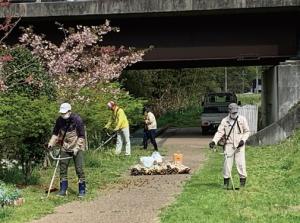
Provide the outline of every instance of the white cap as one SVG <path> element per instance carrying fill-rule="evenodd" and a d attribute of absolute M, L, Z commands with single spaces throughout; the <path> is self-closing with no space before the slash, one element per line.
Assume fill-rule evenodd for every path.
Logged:
<path fill-rule="evenodd" d="M 238 105 L 235 103 L 231 103 L 230 105 L 229 103 L 228 109 L 229 113 L 233 114 L 238 112 Z"/>
<path fill-rule="evenodd" d="M 60 105 L 59 113 L 66 113 L 71 110 L 71 105 L 68 103 L 64 103 Z"/>

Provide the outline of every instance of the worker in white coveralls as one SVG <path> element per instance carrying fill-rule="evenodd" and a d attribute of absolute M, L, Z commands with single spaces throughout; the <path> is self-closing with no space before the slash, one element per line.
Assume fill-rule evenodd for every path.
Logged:
<path fill-rule="evenodd" d="M 229 115 L 224 118 L 218 128 L 218 129 L 209 145 L 210 148 L 214 148 L 217 143 L 223 138 L 224 142 L 224 155 L 225 157 L 223 169 L 224 183 L 224 189 L 228 189 L 231 176 L 231 172 L 234 160 L 235 160 L 237 169 L 240 179 L 240 187 L 244 187 L 246 183 L 247 174 L 246 170 L 245 153 L 245 143 L 248 138 L 250 133 L 248 123 L 245 117 L 238 114 L 238 105 L 235 103 L 230 103 L 228 107 Z"/>

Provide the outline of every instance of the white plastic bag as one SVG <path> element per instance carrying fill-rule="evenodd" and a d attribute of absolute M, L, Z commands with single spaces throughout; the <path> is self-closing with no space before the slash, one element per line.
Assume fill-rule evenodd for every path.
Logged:
<path fill-rule="evenodd" d="M 144 166 L 148 168 L 152 167 L 154 163 L 155 159 L 154 161 L 153 157 L 149 156 L 143 156 L 145 157 L 141 157 L 140 160 L 143 165 Z"/>
<path fill-rule="evenodd" d="M 158 163 L 162 163 L 162 161 L 163 157 L 161 156 L 159 152 L 155 151 L 156 152 L 153 152 L 151 156 L 154 160 L 155 161 Z"/>

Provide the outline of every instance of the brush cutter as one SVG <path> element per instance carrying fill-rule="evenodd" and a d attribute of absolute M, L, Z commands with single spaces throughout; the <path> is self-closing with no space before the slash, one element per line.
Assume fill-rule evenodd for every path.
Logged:
<path fill-rule="evenodd" d="M 60 160 L 64 160 L 74 158 L 72 157 L 67 157 L 61 158 L 60 156 L 60 152 L 59 155 L 56 157 L 54 156 L 52 151 L 49 152 L 51 158 L 56 161 L 56 163 L 53 175 L 48 189 L 47 196 L 46 198 L 48 198 L 50 194 L 50 192 L 55 191 L 55 189 L 52 189 L 52 187 L 55 177 L 58 165 L 59 165 Z"/>
<path fill-rule="evenodd" d="M 108 137 L 107 139 L 102 141 L 99 146 L 99 147 L 95 149 L 95 152 L 99 150 L 100 149 L 101 149 L 114 138 L 115 138 L 117 134 L 118 133 L 114 132 L 111 134 L 110 135 L 107 131 L 106 133 L 107 138 Z"/>

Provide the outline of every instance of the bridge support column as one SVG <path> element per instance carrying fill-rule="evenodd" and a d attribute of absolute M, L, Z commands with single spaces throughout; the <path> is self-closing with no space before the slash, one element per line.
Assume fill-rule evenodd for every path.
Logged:
<path fill-rule="evenodd" d="M 272 68 L 263 74 L 262 81 L 262 123 L 263 127 L 267 126 L 279 120 L 285 116 L 292 107 L 300 101 L 300 61 L 287 61 Z"/>

